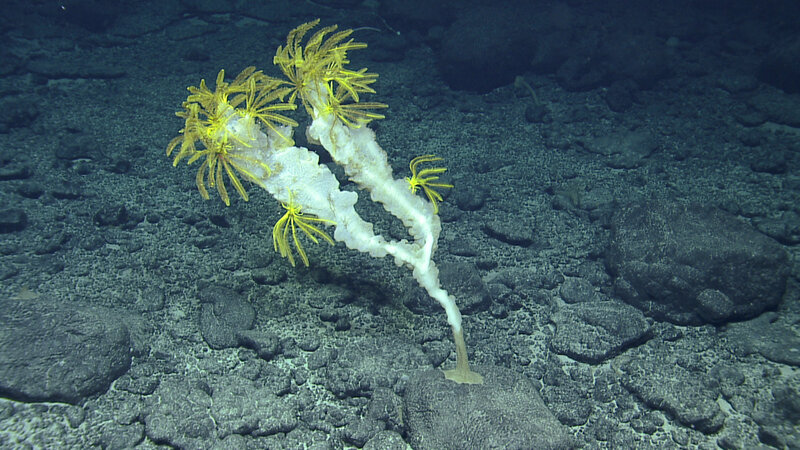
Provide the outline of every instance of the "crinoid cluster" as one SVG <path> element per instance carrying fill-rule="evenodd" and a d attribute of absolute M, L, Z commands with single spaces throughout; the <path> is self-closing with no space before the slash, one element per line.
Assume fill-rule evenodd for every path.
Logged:
<path fill-rule="evenodd" d="M 175 149 L 180 148 L 173 160 L 173 167 L 186 157 L 189 165 L 200 159 L 204 160 L 197 172 L 196 185 L 204 199 L 210 199 L 205 185 L 215 188 L 226 205 L 231 204 L 224 180 L 226 176 L 244 200 L 249 198 L 239 176 L 252 181 L 256 178 L 244 166 L 251 164 L 263 165 L 263 163 L 236 150 L 242 146 L 246 146 L 250 143 L 238 133 L 233 133 L 229 126 L 234 118 L 242 126 L 252 128 L 259 123 L 274 131 L 285 139 L 287 145 L 294 144 L 290 137 L 279 130 L 279 125 L 294 127 L 298 125 L 296 121 L 283 115 L 278 112 L 297 109 L 295 104 L 282 102 L 289 91 L 281 80 L 269 77 L 249 66 L 241 72 L 231 83 L 226 82 L 224 69 L 218 72 L 213 93 L 207 86 L 205 80 L 201 80 L 199 87 L 193 86 L 188 87 L 190 93 L 183 105 L 183 110 L 175 113 L 186 120 L 180 135 L 171 140 L 167 147 L 167 156 L 171 155 Z M 199 149 L 198 142 L 203 146 Z"/>

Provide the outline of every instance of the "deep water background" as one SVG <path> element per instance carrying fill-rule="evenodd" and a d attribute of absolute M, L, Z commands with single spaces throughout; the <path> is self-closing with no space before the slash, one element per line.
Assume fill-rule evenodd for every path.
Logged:
<path fill-rule="evenodd" d="M 6 448 L 488 448 L 800 448 L 800 264 L 800 4 L 794 1 L 346 1 L 7 1 L 0 16 L 0 446 Z M 284 210 L 267 193 L 248 185 L 250 201 L 203 200 L 195 187 L 196 165 L 174 167 L 164 148 L 183 126 L 178 112 L 190 86 L 213 81 L 223 67 L 231 78 L 250 65 L 278 77 L 271 57 L 291 29 L 314 18 L 347 29 L 369 48 L 350 53 L 351 66 L 380 74 L 369 100 L 387 103 L 386 118 L 371 124 L 398 177 L 408 176 L 408 161 L 422 153 L 443 156 L 451 189 L 440 206 L 443 229 L 436 255 L 444 288 L 457 296 L 472 362 L 488 383 L 472 388 L 447 384 L 438 370 L 454 365 L 453 341 L 442 310 L 417 285 L 406 268 L 343 248 L 307 243 L 311 268 L 294 268 L 274 252 L 270 232 Z M 360 191 L 359 212 L 389 239 L 408 238 L 401 224 Z M 304 127 L 309 121 L 299 107 L 296 142 L 319 152 L 347 190 L 358 190 L 320 148 L 307 144 Z"/>

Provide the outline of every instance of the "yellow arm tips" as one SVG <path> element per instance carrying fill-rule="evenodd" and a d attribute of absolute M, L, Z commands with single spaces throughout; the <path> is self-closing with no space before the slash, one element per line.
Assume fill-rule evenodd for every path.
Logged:
<path fill-rule="evenodd" d="M 170 156 L 172 152 L 176 148 L 178 144 L 182 143 L 184 140 L 184 135 L 180 135 L 175 137 L 168 143 L 166 150 L 166 156 Z M 173 166 L 177 165 L 177 161 L 174 161 Z"/>
<path fill-rule="evenodd" d="M 205 150 L 197 154 L 206 154 L 206 159 L 198 170 L 196 177 L 196 185 L 202 197 L 207 201 L 210 197 L 206 187 L 206 183 L 209 187 L 216 188 L 221 198 L 226 205 L 230 207 L 230 199 L 224 181 L 223 172 L 228 178 L 236 190 L 245 201 L 249 200 L 247 193 L 234 171 L 235 166 L 225 154 L 224 149 L 218 152 Z"/>
<path fill-rule="evenodd" d="M 440 174 L 444 173 L 447 169 L 443 167 L 439 167 L 429 168 L 417 171 L 420 164 L 440 161 L 444 159 L 430 154 L 416 157 L 411 160 L 409 166 L 412 176 L 404 179 L 409 183 L 409 187 L 412 193 L 416 193 L 421 187 L 425 194 L 433 206 L 434 214 L 438 214 L 438 203 L 443 201 L 442 195 L 433 188 L 454 188 L 452 184 L 437 182 Z"/>
<path fill-rule="evenodd" d="M 280 253 L 282 257 L 287 258 L 292 266 L 296 265 L 289 241 L 289 234 L 290 230 L 292 241 L 297 252 L 306 267 L 309 267 L 309 261 L 306 253 L 298 237 L 297 227 L 310 239 L 315 243 L 319 243 L 317 236 L 322 238 L 330 244 L 334 245 L 333 239 L 324 231 L 315 225 L 315 223 L 328 224 L 332 224 L 335 222 L 325 219 L 321 219 L 314 216 L 306 215 L 302 213 L 300 207 L 291 201 L 288 203 L 282 203 L 282 207 L 286 209 L 286 213 L 278 220 L 273 228 L 273 241 L 274 249 Z"/>

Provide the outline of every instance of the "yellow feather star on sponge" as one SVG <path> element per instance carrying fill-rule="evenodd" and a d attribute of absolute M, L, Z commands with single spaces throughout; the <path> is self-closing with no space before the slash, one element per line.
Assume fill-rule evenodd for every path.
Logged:
<path fill-rule="evenodd" d="M 309 261 L 307 256 L 298 237 L 296 229 L 299 228 L 310 239 L 315 243 L 319 242 L 315 235 L 319 236 L 332 245 L 334 245 L 334 241 L 325 231 L 313 224 L 316 223 L 332 223 L 331 221 L 314 217 L 310 217 L 303 214 L 300 207 L 293 202 L 288 203 L 282 203 L 282 207 L 287 211 L 282 218 L 278 220 L 273 228 L 273 242 L 275 250 L 280 252 L 281 256 L 286 257 L 292 266 L 295 266 L 295 262 L 289 243 L 289 231 L 291 230 L 292 241 L 298 254 L 307 268 L 309 265 Z"/>
<path fill-rule="evenodd" d="M 285 103 L 271 103 L 277 99 L 284 98 L 289 89 L 279 88 L 281 81 L 267 77 L 253 67 L 247 67 L 230 84 L 224 81 L 224 70 L 220 70 L 217 77 L 214 92 L 210 91 L 202 79 L 199 87 L 192 86 L 188 88 L 191 94 L 184 103 L 184 110 L 175 113 L 186 120 L 180 135 L 173 139 L 166 148 L 168 157 L 180 145 L 180 149 L 173 161 L 173 167 L 185 157 L 190 165 L 201 158 L 206 158 L 198 170 L 196 180 L 197 187 L 204 199 L 209 199 L 206 184 L 217 189 L 225 205 L 231 205 L 224 181 L 226 175 L 244 201 L 249 199 L 237 173 L 252 182 L 255 176 L 244 168 L 245 164 L 261 164 L 240 150 L 234 143 L 247 146 L 247 132 L 240 129 L 234 130 L 229 127 L 234 121 L 242 128 L 256 129 L 256 120 L 286 140 L 288 145 L 294 143 L 278 131 L 279 124 L 286 126 L 298 126 L 297 122 L 274 111 L 295 110 L 296 105 Z M 200 151 L 196 146 L 198 141 L 204 146 Z M 246 107 L 237 109 L 244 102 Z"/>
<path fill-rule="evenodd" d="M 412 193 L 416 193 L 421 187 L 434 208 L 434 213 L 438 213 L 438 203 L 444 200 L 442 197 L 434 188 L 452 188 L 455 187 L 451 184 L 435 181 L 439 179 L 438 175 L 443 173 L 448 169 L 441 167 L 424 169 L 418 172 L 418 166 L 423 163 L 441 161 L 442 158 L 431 155 L 422 155 L 412 159 L 409 166 L 412 176 L 405 178 Z"/>
<path fill-rule="evenodd" d="M 229 181 L 244 200 L 249 200 L 242 178 L 266 190 L 283 205 L 286 212 L 273 229 L 274 248 L 295 265 L 289 238 L 304 265 L 310 264 L 299 239 L 302 234 L 316 244 L 320 238 L 330 243 L 342 242 L 348 247 L 377 257 L 392 256 L 396 263 L 410 268 L 415 279 L 444 309 L 456 343 L 456 368 L 444 372 L 447 378 L 460 383 L 482 383 L 482 377 L 469 369 L 460 313 L 453 297 L 441 288 L 437 269 L 432 259 L 441 230 L 441 223 L 437 213 L 442 197 L 434 188 L 449 188 L 453 185 L 437 181 L 446 168 L 437 167 L 418 170 L 420 164 L 441 161 L 435 155 L 424 155 L 411 160 L 411 178 L 395 179 L 386 154 L 377 143 L 374 132 L 364 125 L 385 116 L 374 111 L 388 107 L 382 103 L 362 101 L 362 94 L 376 93 L 372 87 L 379 76 L 364 69 L 348 70 L 347 51 L 366 48 L 366 44 L 352 41 L 350 29 L 338 31 L 336 26 L 322 27 L 303 43 L 305 37 L 319 23 L 319 19 L 301 25 L 290 32 L 285 46 L 278 47 L 273 61 L 286 78 L 272 78 L 249 66 L 230 82 L 226 82 L 224 70 L 219 72 L 212 92 L 203 79 L 198 87 L 189 87 L 190 94 L 177 115 L 185 120 L 183 129 L 167 146 L 168 157 L 177 149 L 173 166 L 185 158 L 189 164 L 204 159 L 196 175 L 196 184 L 203 198 L 209 199 L 207 187 L 216 188 L 225 205 L 231 205 L 224 181 Z M 403 222 L 412 240 L 388 240 L 373 231 L 373 225 L 363 220 L 353 207 L 359 198 L 355 192 L 341 190 L 337 179 L 326 165 L 320 164 L 318 154 L 294 145 L 292 138 L 297 122 L 282 113 L 296 108 L 298 99 L 312 120 L 306 132 L 309 140 L 323 146 L 349 179 L 370 192 L 370 198 Z M 325 224 L 334 227 L 333 238 L 321 228 Z M 415 195 L 421 188 L 430 202 Z"/>

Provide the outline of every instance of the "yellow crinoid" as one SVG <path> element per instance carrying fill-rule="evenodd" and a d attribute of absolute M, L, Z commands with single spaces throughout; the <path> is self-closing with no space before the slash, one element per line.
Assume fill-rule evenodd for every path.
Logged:
<path fill-rule="evenodd" d="M 216 188 L 225 204 L 230 206 L 230 200 L 224 181 L 226 176 L 244 201 L 249 199 L 239 176 L 252 181 L 257 179 L 248 167 L 259 167 L 269 173 L 269 168 L 262 162 L 245 154 L 242 150 L 250 147 L 251 143 L 239 133 L 232 132 L 230 126 L 235 125 L 255 130 L 260 123 L 283 138 L 289 146 L 292 140 L 278 129 L 278 125 L 298 126 L 295 121 L 277 112 L 296 109 L 295 105 L 281 102 L 289 90 L 281 86 L 282 82 L 267 76 L 253 67 L 247 67 L 231 83 L 226 82 L 224 69 L 217 74 L 214 92 L 210 90 L 203 79 L 198 87 L 192 86 L 188 88 L 190 93 L 183 105 L 184 110 L 175 113 L 186 120 L 180 135 L 170 141 L 166 150 L 168 157 L 177 148 L 180 148 L 173 160 L 173 167 L 185 157 L 189 165 L 200 159 L 205 158 L 196 175 L 196 185 L 204 199 L 210 199 L 206 186 Z M 201 147 L 196 146 L 199 140 Z"/>
<path fill-rule="evenodd" d="M 437 182 L 440 174 L 444 173 L 448 169 L 441 167 L 429 168 L 418 171 L 418 166 L 423 163 L 436 162 L 444 159 L 430 154 L 416 157 L 412 159 L 409 165 L 412 176 L 404 179 L 409 183 L 409 187 L 412 193 L 416 193 L 421 187 L 433 207 L 434 214 L 438 214 L 438 203 L 443 201 L 442 195 L 433 188 L 454 188 L 452 184 Z"/>
<path fill-rule="evenodd" d="M 369 86 L 377 80 L 378 74 L 368 73 L 366 68 L 355 71 L 344 68 L 348 63 L 347 51 L 366 48 L 367 44 L 348 39 L 354 30 L 349 29 L 336 32 L 336 25 L 319 29 L 309 38 L 303 47 L 302 42 L 307 33 L 319 23 L 319 19 L 295 27 L 288 35 L 286 46 L 279 47 L 273 60 L 280 68 L 287 78 L 290 92 L 288 102 L 293 103 L 298 96 L 309 114 L 313 116 L 315 107 L 320 109 L 321 113 L 333 113 L 348 126 L 357 127 L 374 119 L 384 118 L 380 114 L 368 112 L 365 110 L 387 108 L 385 104 L 375 102 L 361 103 L 359 94 L 376 92 Z"/>
<path fill-rule="evenodd" d="M 286 257 L 293 267 L 296 263 L 289 242 L 289 234 L 291 230 L 291 238 L 298 254 L 306 267 L 309 267 L 309 261 L 305 251 L 299 239 L 297 228 L 304 232 L 308 238 L 312 240 L 315 244 L 319 242 L 317 235 L 333 246 L 334 240 L 324 231 L 315 225 L 315 223 L 324 224 L 334 224 L 332 220 L 323 219 L 302 213 L 300 206 L 293 202 L 290 195 L 290 201 L 287 203 L 280 203 L 286 212 L 276 223 L 273 228 L 273 239 L 274 249 L 280 253 L 282 257 Z"/>
<path fill-rule="evenodd" d="M 357 128 L 365 123 L 375 119 L 383 119 L 385 116 L 370 110 L 382 108 L 387 108 L 386 104 L 375 102 L 353 102 L 352 92 L 339 86 L 334 93 L 331 83 L 326 86 L 328 94 L 327 103 L 320 108 L 325 113 L 333 114 L 346 125 L 353 128 Z"/>

